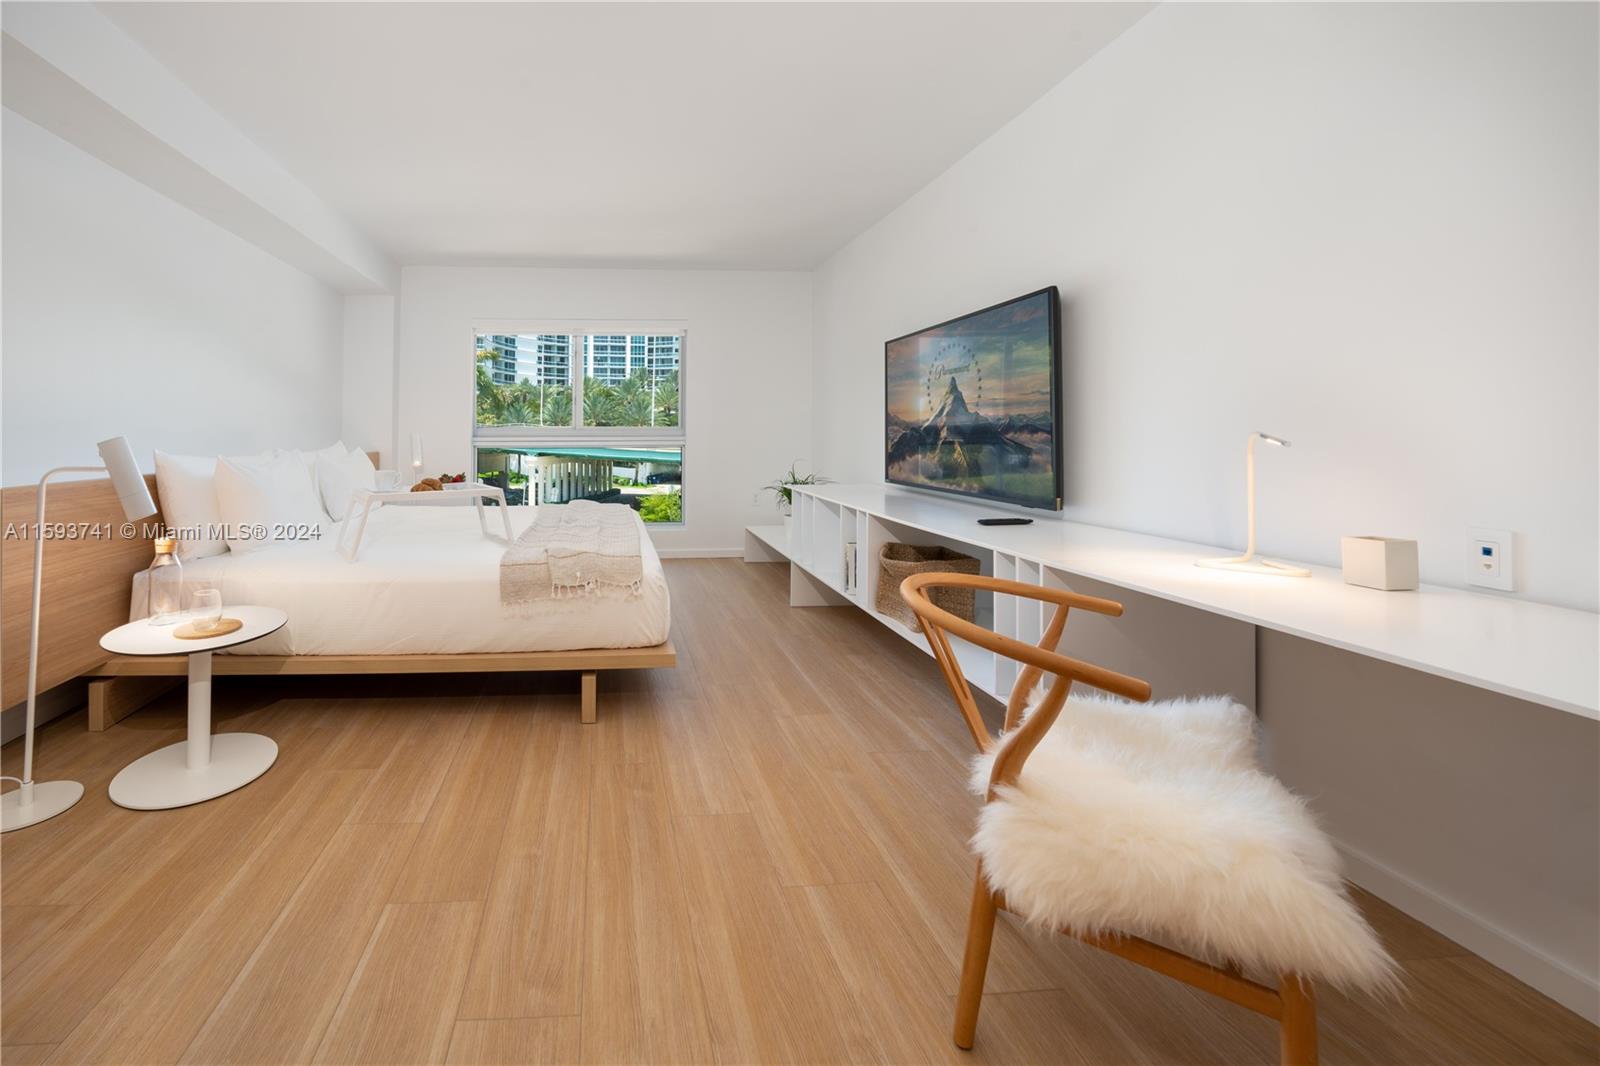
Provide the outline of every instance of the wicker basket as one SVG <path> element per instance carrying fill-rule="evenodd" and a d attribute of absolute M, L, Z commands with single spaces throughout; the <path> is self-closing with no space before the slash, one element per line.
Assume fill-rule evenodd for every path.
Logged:
<path fill-rule="evenodd" d="M 975 574 L 980 573 L 980 563 L 977 558 L 940 546 L 891 542 L 883 545 L 880 554 L 880 572 L 875 605 L 877 612 L 895 619 L 910 628 L 917 627 L 915 614 L 900 594 L 900 584 L 912 574 L 932 572 Z M 941 587 L 929 590 L 929 598 L 933 604 L 967 621 L 973 621 L 975 614 L 975 590 L 965 588 Z"/>

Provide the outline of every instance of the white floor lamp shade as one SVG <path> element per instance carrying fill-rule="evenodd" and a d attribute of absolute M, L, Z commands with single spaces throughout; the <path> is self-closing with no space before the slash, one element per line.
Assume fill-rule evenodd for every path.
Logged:
<path fill-rule="evenodd" d="M 83 795 L 83 786 L 75 781 L 33 781 L 33 762 L 44 539 L 40 533 L 45 523 L 47 482 L 57 473 L 109 473 L 126 519 L 134 522 L 151 516 L 157 510 L 125 437 L 115 437 L 97 445 L 103 466 L 60 467 L 46 472 L 38 482 L 34 555 L 23 778 L 3 778 L 18 781 L 19 787 L 0 796 L 0 832 L 7 832 L 42 822 L 72 807 Z"/>
<path fill-rule="evenodd" d="M 1197 560 L 1196 565 L 1201 567 L 1267 575 L 1299 577 L 1310 577 L 1310 570 L 1255 557 L 1256 548 L 1255 505 L 1255 471 L 1254 448 L 1257 439 L 1279 447 L 1290 447 L 1290 441 L 1256 431 L 1247 439 L 1246 460 L 1247 486 L 1247 545 L 1244 553 L 1240 556 Z"/>

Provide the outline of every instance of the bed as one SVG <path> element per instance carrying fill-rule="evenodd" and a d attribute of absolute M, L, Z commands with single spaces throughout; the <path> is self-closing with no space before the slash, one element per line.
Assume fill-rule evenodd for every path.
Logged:
<path fill-rule="evenodd" d="M 511 613 L 500 604 L 499 563 L 506 546 L 503 537 L 484 535 L 473 507 L 378 507 L 367 522 L 358 559 L 350 561 L 338 549 L 340 525 L 331 523 L 317 540 L 280 544 L 247 554 L 225 553 L 184 563 L 184 584 L 219 588 L 224 603 L 248 603 L 283 608 L 291 620 L 280 632 L 215 657 L 216 674 L 394 673 L 570 670 L 579 672 L 583 722 L 595 721 L 597 670 L 673 667 L 676 657 L 670 641 L 670 598 L 660 560 L 641 522 L 640 542 L 643 582 L 639 596 L 629 598 L 585 597 L 550 600 L 531 612 Z M 114 657 L 89 672 L 96 678 L 177 677 L 186 670 L 183 657 L 137 659 Z M 146 599 L 143 572 L 133 575 L 129 619 L 144 617 Z M 520 534 L 533 521 L 534 507 L 509 508 L 513 534 Z"/>

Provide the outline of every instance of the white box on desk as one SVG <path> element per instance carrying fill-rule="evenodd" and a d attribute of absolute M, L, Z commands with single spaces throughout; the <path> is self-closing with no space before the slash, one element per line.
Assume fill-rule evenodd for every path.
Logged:
<path fill-rule="evenodd" d="M 1418 551 L 1416 540 L 1375 536 L 1346 536 L 1341 538 L 1341 558 L 1344 583 L 1384 590 L 1416 590 L 1419 583 Z"/>

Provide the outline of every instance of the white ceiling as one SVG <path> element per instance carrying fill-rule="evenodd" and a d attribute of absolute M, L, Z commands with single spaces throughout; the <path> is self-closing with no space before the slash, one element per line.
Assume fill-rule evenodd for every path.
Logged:
<path fill-rule="evenodd" d="M 1144 3 L 939 4 L 106 3 L 100 9 L 238 128 L 402 262 L 515 262 L 779 269 L 812 267 L 913 193 L 1099 50 L 1149 9 Z"/>

